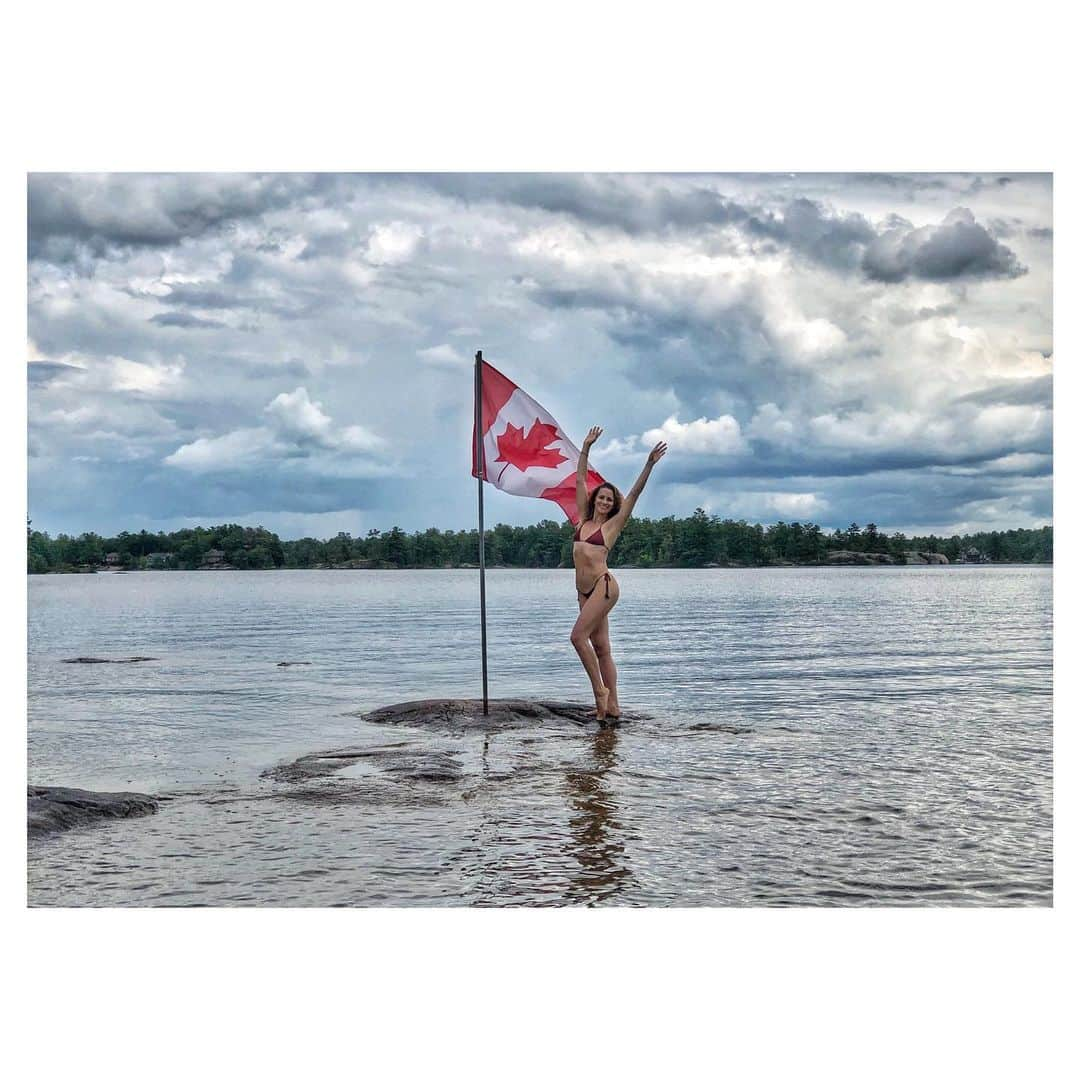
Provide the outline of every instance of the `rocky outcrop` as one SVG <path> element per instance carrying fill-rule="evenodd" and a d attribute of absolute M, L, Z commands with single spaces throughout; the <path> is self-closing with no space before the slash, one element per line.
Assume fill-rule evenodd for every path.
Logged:
<path fill-rule="evenodd" d="M 28 833 L 32 836 L 44 834 L 110 818 L 138 816 L 157 812 L 159 801 L 156 797 L 135 792 L 106 793 L 60 787 L 27 786 Z"/>
<path fill-rule="evenodd" d="M 906 551 L 902 556 L 894 556 L 888 553 L 872 552 L 858 552 L 843 550 L 827 553 L 825 565 L 852 565 L 859 566 L 882 565 L 949 565 L 949 559 L 941 553 Z"/>
<path fill-rule="evenodd" d="M 826 557 L 826 565 L 855 565 L 859 566 L 880 565 L 892 565 L 894 562 L 893 557 L 885 553 L 878 553 L 856 552 L 844 550 L 829 552 Z"/>

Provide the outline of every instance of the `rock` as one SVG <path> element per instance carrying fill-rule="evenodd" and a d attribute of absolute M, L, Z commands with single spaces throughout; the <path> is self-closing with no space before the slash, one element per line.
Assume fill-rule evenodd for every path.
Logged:
<path fill-rule="evenodd" d="M 369 764 L 386 777 L 397 780 L 448 781 L 460 779 L 461 767 L 456 758 L 459 751 L 424 750 L 406 742 L 375 747 L 348 747 L 306 755 L 292 762 L 267 769 L 261 775 L 265 778 L 293 784 L 332 776 L 342 770 L 361 764 Z"/>
<path fill-rule="evenodd" d="M 860 566 L 881 565 L 894 565 L 897 561 L 891 554 L 879 552 L 857 552 L 842 550 L 828 553 L 826 557 L 826 565 L 856 565 Z"/>
<path fill-rule="evenodd" d="M 842 550 L 828 553 L 826 557 L 827 565 L 873 565 L 874 561 L 867 553 Z"/>
<path fill-rule="evenodd" d="M 146 656 L 134 656 L 123 658 L 111 658 L 79 657 L 61 660 L 61 662 L 68 663 L 84 663 L 88 664 L 97 663 L 132 663 L 158 660 L 158 658 Z"/>
<path fill-rule="evenodd" d="M 107 793 L 60 787 L 27 786 L 28 834 L 40 835 L 109 818 L 137 816 L 154 813 L 158 808 L 159 800 L 153 796 L 133 792 Z"/>
<path fill-rule="evenodd" d="M 750 734 L 754 733 L 754 729 L 750 727 L 721 723 L 703 722 L 689 725 L 687 730 L 692 731 L 715 731 L 733 735 Z"/>
<path fill-rule="evenodd" d="M 429 699 L 396 704 L 365 713 L 353 713 L 369 723 L 411 726 L 446 733 L 487 732 L 557 726 L 568 727 L 596 724 L 595 705 L 563 701 L 533 701 L 521 699 L 489 699 L 489 714 L 484 716 L 482 699 Z M 620 726 L 630 720 L 646 719 L 645 714 L 623 711 L 619 718 L 608 718 L 607 723 L 612 726 Z"/>

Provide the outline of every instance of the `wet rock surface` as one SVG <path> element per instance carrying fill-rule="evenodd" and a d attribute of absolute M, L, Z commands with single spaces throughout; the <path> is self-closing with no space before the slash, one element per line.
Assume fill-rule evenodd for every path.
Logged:
<path fill-rule="evenodd" d="M 27 786 L 28 833 L 32 836 L 41 835 L 110 818 L 129 817 L 155 813 L 159 804 L 158 797 L 132 792 L 100 792 L 60 787 Z"/>
<path fill-rule="evenodd" d="M 273 767 L 261 773 L 264 778 L 290 783 L 297 783 L 329 777 L 346 770 L 361 771 L 403 780 L 441 781 L 455 780 L 460 776 L 461 768 L 455 751 L 427 751 L 409 742 L 375 747 L 344 748 L 306 755 L 290 763 Z"/>
<path fill-rule="evenodd" d="M 261 777 L 278 784 L 278 796 L 312 802 L 358 802 L 371 805 L 419 800 L 427 802 L 470 797 L 469 781 L 477 779 L 474 760 L 477 742 L 461 743 L 452 736 L 530 731 L 600 733 L 594 709 L 584 703 L 514 699 L 490 700 L 487 716 L 481 699 L 426 699 L 354 714 L 368 724 L 405 728 L 400 739 L 315 752 L 264 770 Z M 648 719 L 644 714 L 625 711 L 620 718 L 609 718 L 605 726 L 622 726 L 632 720 Z M 521 769 L 515 768 L 504 775 L 485 770 L 484 781 L 490 783 L 517 777 Z"/>
<path fill-rule="evenodd" d="M 520 699 L 489 699 L 487 716 L 483 711 L 483 702 L 479 699 L 429 699 L 391 705 L 369 712 L 355 713 L 368 723 L 418 727 L 442 733 L 491 732 L 537 728 L 598 726 L 594 705 L 567 701 L 536 701 Z M 607 717 L 604 726 L 623 726 L 630 722 L 648 718 L 643 714 L 624 710 L 619 718 Z"/>

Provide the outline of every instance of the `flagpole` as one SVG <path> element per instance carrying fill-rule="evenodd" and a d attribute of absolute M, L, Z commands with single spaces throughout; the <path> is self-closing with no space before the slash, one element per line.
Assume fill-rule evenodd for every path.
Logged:
<path fill-rule="evenodd" d="M 479 550 L 482 657 L 483 707 L 484 716 L 488 715 L 488 685 L 486 631 L 485 562 L 484 547 L 483 492 L 484 475 L 486 471 L 483 450 L 482 415 L 481 400 L 481 374 L 482 352 L 478 350 L 475 355 L 475 364 L 474 425 L 476 437 L 476 455 L 478 478 Z"/>

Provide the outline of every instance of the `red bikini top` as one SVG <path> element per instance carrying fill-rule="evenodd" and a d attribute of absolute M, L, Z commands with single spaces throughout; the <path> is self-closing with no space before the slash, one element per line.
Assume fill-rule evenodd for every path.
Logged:
<path fill-rule="evenodd" d="M 598 527 L 597 531 L 584 541 L 586 543 L 597 544 L 603 546 L 608 546 L 604 543 L 602 529 Z M 579 523 L 574 532 L 574 541 L 581 541 L 580 531 L 582 525 Z"/>

